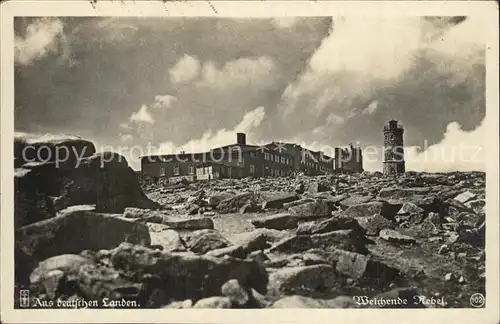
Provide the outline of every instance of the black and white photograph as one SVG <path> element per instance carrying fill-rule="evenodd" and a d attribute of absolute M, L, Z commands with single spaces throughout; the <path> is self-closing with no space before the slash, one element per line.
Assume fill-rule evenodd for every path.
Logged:
<path fill-rule="evenodd" d="M 176 3 L 159 4 L 166 9 L 154 17 L 130 10 L 131 15 L 88 14 L 16 15 L 10 21 L 14 42 L 5 45 L 2 33 L 2 74 L 11 72 L 12 85 L 2 77 L 2 127 L 8 124 L 13 133 L 2 132 L 2 188 L 9 181 L 11 209 L 7 209 L 7 197 L 2 192 L 2 269 L 12 274 L 12 284 L 2 286 L 13 303 L 1 305 L 16 312 L 68 310 L 112 310 L 175 309 L 282 309 L 479 309 L 498 316 L 498 286 L 498 270 L 498 242 L 498 102 L 488 100 L 488 93 L 499 91 L 487 82 L 498 77 L 497 39 L 490 33 L 497 20 L 485 10 L 460 14 L 378 14 L 374 11 L 346 14 L 331 5 L 329 11 L 291 14 L 231 15 L 220 2 L 196 2 L 216 13 L 208 15 L 175 15 Z M 88 12 L 99 11 L 100 2 L 89 1 Z M 8 63 L 3 49 L 9 47 L 12 54 Z M 132 7 L 137 4 L 116 2 L 115 6 Z"/>

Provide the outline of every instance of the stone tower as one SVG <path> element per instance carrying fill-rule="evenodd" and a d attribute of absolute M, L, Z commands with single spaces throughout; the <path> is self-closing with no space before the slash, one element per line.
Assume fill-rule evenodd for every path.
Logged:
<path fill-rule="evenodd" d="M 388 125 L 384 126 L 384 155 L 383 174 L 400 174 L 405 172 L 404 150 L 403 143 L 403 129 L 396 120 L 391 120 Z"/>

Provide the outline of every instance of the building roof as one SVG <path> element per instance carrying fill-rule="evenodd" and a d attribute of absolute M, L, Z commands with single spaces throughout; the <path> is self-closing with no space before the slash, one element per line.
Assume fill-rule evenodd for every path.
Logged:
<path fill-rule="evenodd" d="M 223 151 L 230 150 L 236 151 L 241 148 L 242 152 L 253 151 L 259 148 L 259 146 L 254 145 L 250 145 L 232 144 L 231 145 L 227 145 L 211 149 L 210 151 L 214 151 L 219 150 Z"/>
<path fill-rule="evenodd" d="M 248 152 L 260 150 L 260 151 L 264 152 L 263 147 L 270 149 L 278 150 L 281 147 L 278 153 L 289 155 L 294 155 L 296 149 L 300 150 L 301 153 L 308 153 L 316 157 L 321 157 L 322 154 L 325 159 L 334 159 L 320 151 L 315 151 L 307 149 L 295 143 L 279 142 L 273 141 L 263 146 L 251 145 L 232 144 L 214 148 L 207 152 L 189 153 L 176 153 L 172 154 L 141 156 L 140 159 L 148 158 L 165 160 L 177 158 L 181 160 L 190 161 L 193 159 L 199 159 L 206 155 L 208 155 L 219 152 L 226 152 L 230 151 L 234 154 L 237 154 L 239 149 L 242 152 Z"/>
<path fill-rule="evenodd" d="M 243 169 L 243 167 L 235 165 L 225 163 L 217 162 L 207 162 L 199 164 L 198 165 L 197 163 L 196 168 L 200 168 L 204 167 L 217 165 L 226 167 L 237 168 Z"/>

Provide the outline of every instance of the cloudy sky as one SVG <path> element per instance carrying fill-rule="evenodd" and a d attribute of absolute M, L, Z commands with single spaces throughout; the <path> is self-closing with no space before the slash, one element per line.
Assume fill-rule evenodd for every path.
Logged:
<path fill-rule="evenodd" d="M 257 144 L 272 140 L 292 141 L 330 153 L 336 145 L 357 144 L 362 147 L 383 145 L 383 125 L 393 117 L 404 125 L 407 169 L 437 171 L 483 169 L 481 154 L 465 153 L 466 158 L 474 155 L 474 160 L 460 158 L 456 152 L 462 145 L 477 146 L 483 144 L 485 105 L 484 31 L 480 20 L 469 17 L 426 18 L 324 17 L 262 19 L 169 18 L 15 18 L 15 129 L 20 132 L 41 133 L 70 133 L 92 140 L 98 148 L 106 146 L 122 151 L 134 168 L 138 168 L 137 154 L 146 153 L 148 144 L 158 153 L 202 150 L 235 142 L 235 132 L 247 132 L 247 142 Z M 365 160 L 365 169 L 382 170 L 380 158 Z M 428 152 L 441 156 L 429 158 Z"/>

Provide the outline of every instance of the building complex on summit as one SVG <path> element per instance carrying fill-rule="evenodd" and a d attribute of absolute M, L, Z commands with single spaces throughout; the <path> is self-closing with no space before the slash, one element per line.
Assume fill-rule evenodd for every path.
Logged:
<path fill-rule="evenodd" d="M 235 144 L 214 148 L 207 152 L 187 153 L 183 152 L 176 154 L 145 156 L 141 157 L 141 175 L 158 178 L 162 177 L 179 179 L 184 178 L 189 181 L 227 178 L 258 177 L 272 177 L 287 176 L 299 171 L 307 175 L 317 175 L 338 172 L 346 173 L 363 172 L 361 149 L 350 145 L 348 149 L 335 148 L 335 158 L 328 156 L 321 151 L 312 151 L 294 143 L 272 142 L 262 146 L 246 144 L 246 133 L 237 133 Z"/>
<path fill-rule="evenodd" d="M 384 153 L 383 174 L 398 174 L 405 173 L 404 149 L 403 144 L 403 135 L 404 129 L 400 126 L 396 120 L 391 120 L 388 125 L 384 126 Z"/>

